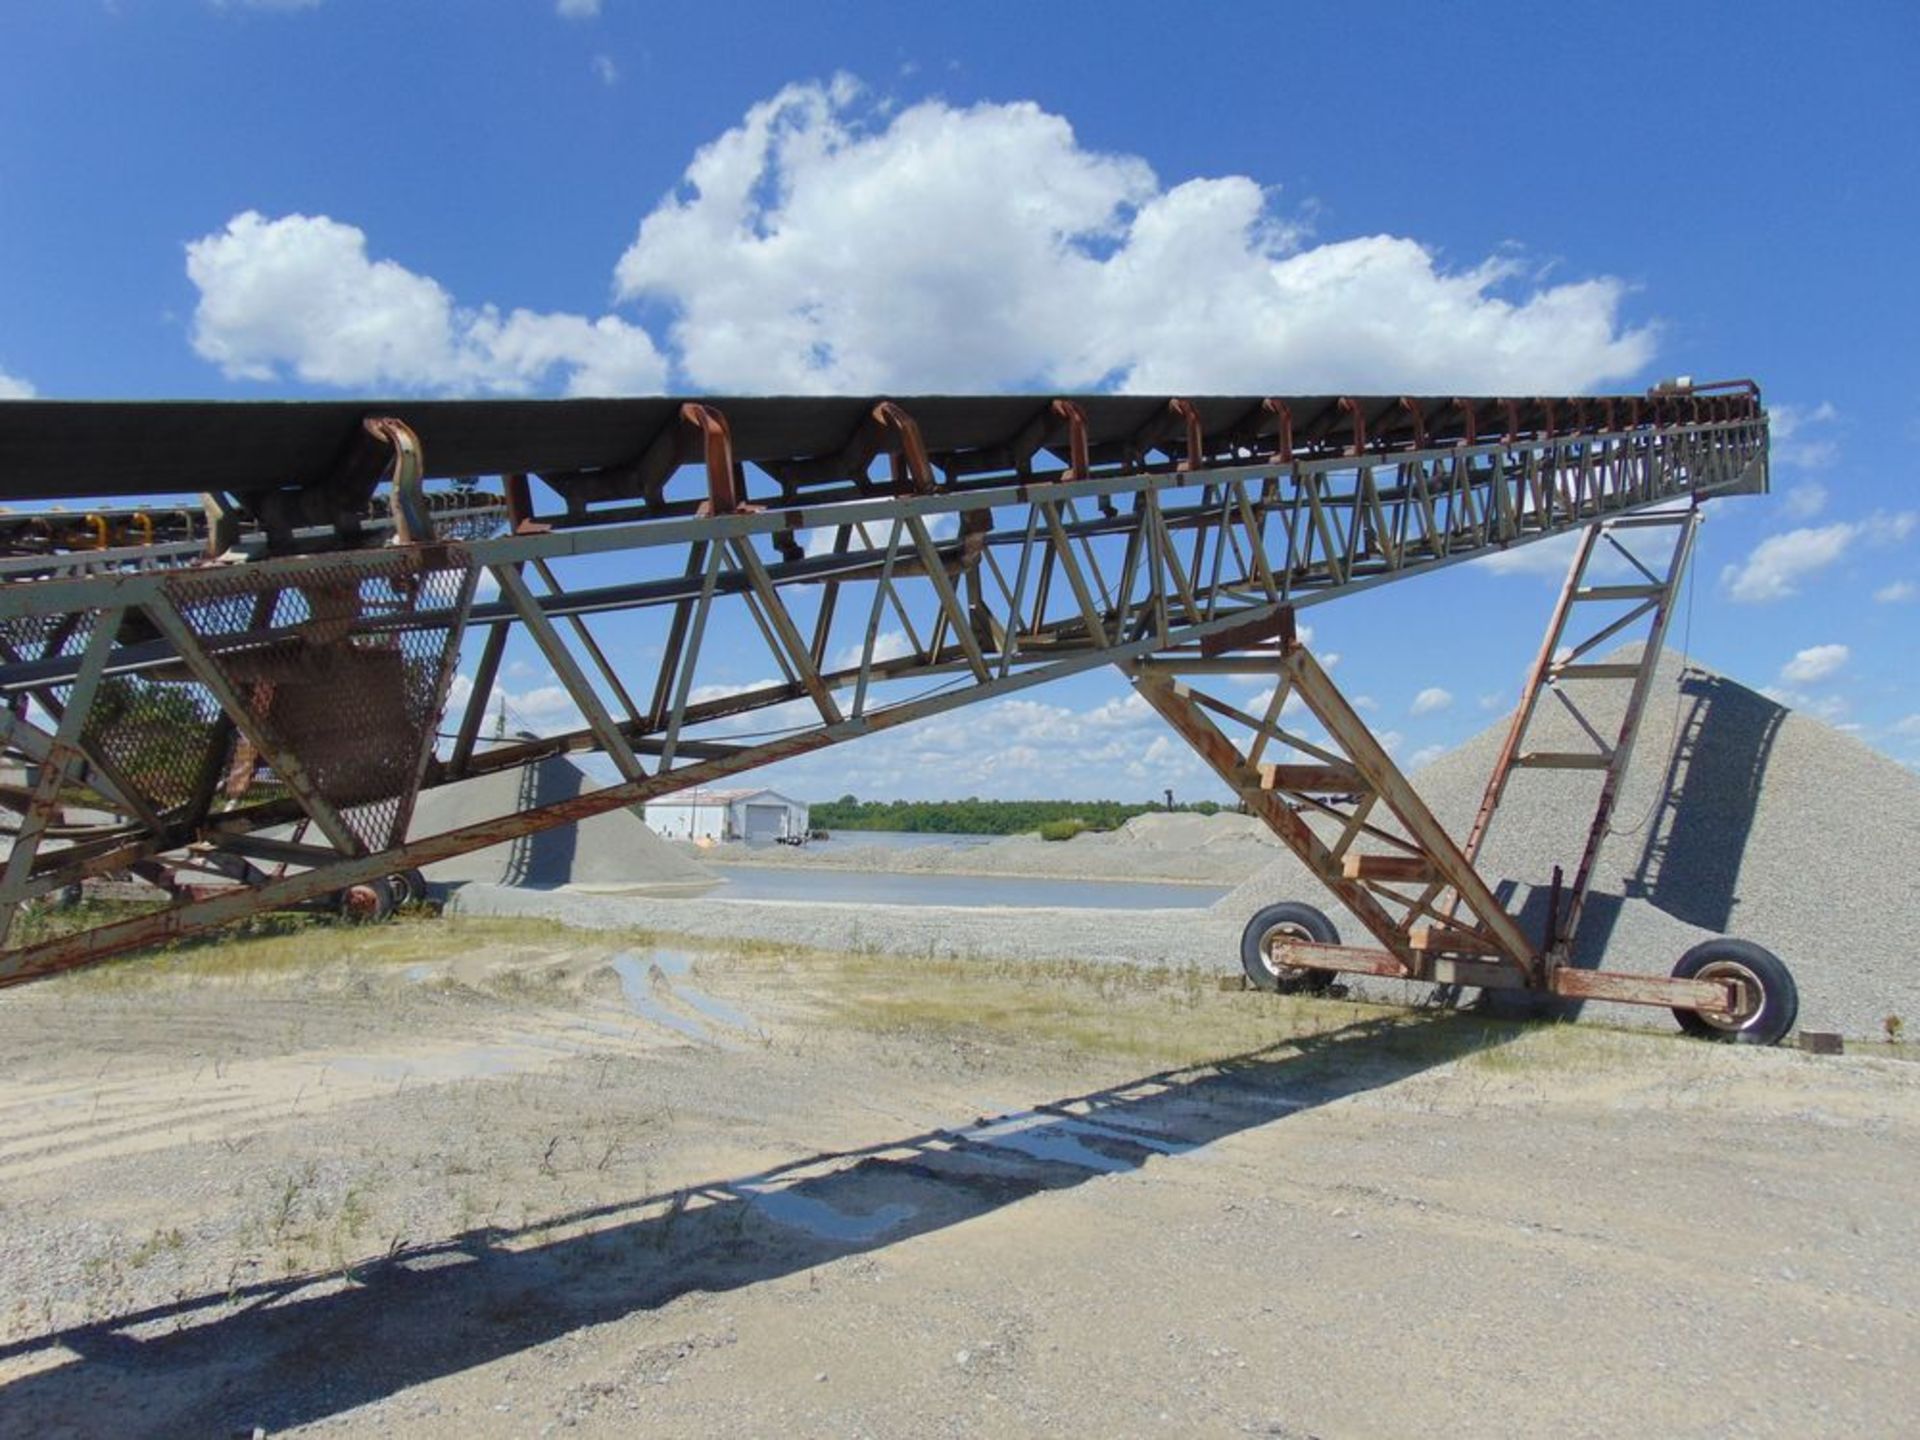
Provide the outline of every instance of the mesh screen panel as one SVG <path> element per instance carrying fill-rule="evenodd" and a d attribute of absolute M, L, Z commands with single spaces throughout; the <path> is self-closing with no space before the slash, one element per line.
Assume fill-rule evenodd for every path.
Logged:
<path fill-rule="evenodd" d="M 456 624 L 470 595 L 474 574 L 456 547 L 438 547 L 431 565 L 413 551 L 361 552 L 288 567 L 231 566 L 179 572 L 166 578 L 167 592 L 225 680 L 239 693 L 270 754 L 255 756 L 244 746 L 239 758 L 248 782 L 288 784 L 292 777 L 275 772 L 271 754 L 289 755 L 365 846 L 383 850 L 402 837 L 420 767 L 437 727 Z"/>

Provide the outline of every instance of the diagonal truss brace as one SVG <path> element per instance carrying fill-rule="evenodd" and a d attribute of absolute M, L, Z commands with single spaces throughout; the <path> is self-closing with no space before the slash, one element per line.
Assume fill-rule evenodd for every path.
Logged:
<path fill-rule="evenodd" d="M 1717 1012 L 1736 1011 L 1743 999 L 1732 982 L 1576 969 L 1569 963 L 1573 940 L 1638 732 L 1699 522 L 1697 506 L 1615 519 L 1585 530 L 1467 842 L 1456 845 L 1360 716 L 1294 633 L 1291 610 L 1281 611 L 1277 647 L 1267 652 L 1209 656 L 1204 651 L 1141 658 L 1120 665 L 1139 693 L 1378 941 L 1375 951 L 1273 935 L 1272 960 L 1283 971 L 1341 971 L 1491 988 L 1530 988 L 1569 997 Z M 1516 769 L 1589 769 L 1603 773 L 1586 844 L 1568 891 L 1557 881 L 1544 935 L 1537 941 L 1523 933 L 1475 866 L 1489 826 Z M 1572 711 L 1595 745 L 1591 752 L 1538 752 L 1524 748 L 1542 697 L 1550 691 Z M 1560 687 L 1570 681 L 1629 684 L 1621 719 L 1609 740 Z M 1258 714 L 1195 683 L 1212 676 L 1273 678 Z M 1593 561 L 1603 543 L 1641 577 L 1627 584 L 1590 584 Z M 1593 661 L 1593 650 L 1645 622 L 1642 651 L 1633 660 Z M 1577 613 L 1610 603 L 1629 607 L 1567 644 Z M 1311 738 L 1282 721 L 1298 708 L 1325 730 Z M 1663 563 L 1646 560 L 1648 541 L 1671 543 Z M 1253 637 L 1244 633 L 1224 638 L 1244 649 Z M 1272 752 L 1289 752 L 1298 759 L 1263 761 Z"/>
<path fill-rule="evenodd" d="M 1289 636 L 1270 654 L 1221 659 L 1154 658 L 1124 666 L 1138 692 L 1370 932 L 1382 949 L 1369 963 L 1376 973 L 1432 979 L 1432 958 L 1443 953 L 1512 969 L 1516 983 L 1537 975 L 1539 955 L 1307 647 Z M 1194 686 L 1194 669 L 1205 675 L 1272 676 L 1276 683 L 1260 717 Z M 1282 724 L 1291 696 L 1326 731 L 1326 743 L 1311 740 Z M 1463 923 L 1437 903 L 1447 891 L 1457 896 L 1468 917 Z M 1304 761 L 1261 763 L 1269 748 L 1300 753 Z M 1248 738 L 1236 741 L 1221 720 Z"/>

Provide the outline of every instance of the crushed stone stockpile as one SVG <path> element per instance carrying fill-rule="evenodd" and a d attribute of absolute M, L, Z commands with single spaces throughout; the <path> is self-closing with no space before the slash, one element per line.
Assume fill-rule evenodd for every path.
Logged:
<path fill-rule="evenodd" d="M 1791 967 L 1801 991 L 1800 1025 L 1861 1036 L 1880 1034 L 1884 1017 L 1920 1018 L 1920 956 L 1912 927 L 1920 866 L 1920 776 L 1819 720 L 1788 709 L 1745 686 L 1669 652 L 1661 662 L 1579 935 L 1579 964 L 1664 974 L 1690 945 L 1721 934 L 1751 940 L 1777 953 Z M 1601 778 L 1593 772 L 1521 770 L 1512 779 L 1481 856 L 1483 874 L 1508 883 L 1525 922 L 1539 933 L 1555 863 L 1571 872 L 1581 854 Z M 1414 785 L 1452 835 L 1465 838 L 1506 731 L 1505 719 L 1415 773 Z M 1330 909 L 1346 940 L 1365 943 L 1365 933 L 1288 853 L 1216 904 L 1214 913 L 1242 919 L 1276 899 L 1299 899 Z M 1529 736 L 1528 749 L 1559 751 L 1593 748 L 1564 706 L 1545 696 Z M 1616 734 L 1628 687 L 1618 682 L 1574 682 L 1565 688 L 1604 736 Z M 1606 1007 L 1610 1018 L 1631 1019 L 1629 1007 Z"/>
<path fill-rule="evenodd" d="M 563 887 L 671 894 L 696 893 L 718 884 L 719 877 L 646 827 L 640 806 L 620 808 L 571 826 L 561 826 L 425 867 L 427 879 L 441 885 L 473 883 L 539 888 Z M 551 757 L 533 764 L 422 792 L 418 799 L 408 836 L 415 839 L 529 808 L 568 799 L 598 786 L 566 757 Z"/>

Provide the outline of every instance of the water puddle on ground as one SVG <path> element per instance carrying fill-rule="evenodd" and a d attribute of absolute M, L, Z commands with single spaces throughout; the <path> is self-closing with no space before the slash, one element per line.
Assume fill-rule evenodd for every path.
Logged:
<path fill-rule="evenodd" d="M 885 1203 L 867 1213 L 849 1213 L 810 1196 L 795 1191 L 741 1182 L 728 1189 L 776 1224 L 805 1232 L 818 1238 L 851 1243 L 871 1243 L 914 1218 L 919 1213 L 917 1207 L 899 1202 Z"/>
<path fill-rule="evenodd" d="M 648 952 L 624 951 L 612 957 L 609 963 L 619 980 L 628 1007 L 643 1018 L 701 1042 L 726 1046 L 733 1042 L 716 1034 L 699 1019 L 677 1013 L 662 1003 L 655 991 L 663 989 L 669 998 L 722 1027 L 750 1035 L 760 1033 L 752 1018 L 731 1005 L 708 995 L 685 981 L 693 969 L 694 957 L 690 952 L 657 948 Z"/>
<path fill-rule="evenodd" d="M 1065 1164 L 1101 1173 L 1117 1173 L 1138 1168 L 1138 1161 L 1104 1153 L 1086 1141 L 1120 1141 L 1124 1139 L 1111 1130 L 1039 1112 L 1026 1112 L 960 1132 L 968 1142 L 1012 1150 L 1042 1162 Z M 1140 1144 L 1129 1138 L 1122 1143 Z"/>
<path fill-rule="evenodd" d="M 718 1024 L 752 1034 L 759 1034 L 759 1028 L 748 1015 L 726 1002 L 710 996 L 690 984 L 678 982 L 672 986 L 674 997 Z M 684 981 L 691 973 L 695 957 L 689 952 L 667 949 L 655 949 L 654 960 L 666 976 L 675 981 Z"/>

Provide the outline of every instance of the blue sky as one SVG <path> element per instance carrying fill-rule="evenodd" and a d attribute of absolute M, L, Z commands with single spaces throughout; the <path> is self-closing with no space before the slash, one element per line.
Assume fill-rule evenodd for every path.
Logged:
<path fill-rule="evenodd" d="M 1667 374 L 1759 377 L 1776 416 L 1775 495 L 1715 506 L 1698 555 L 1689 642 L 1698 658 L 1920 764 L 1920 534 L 1908 446 L 1920 441 L 1912 237 L 1920 217 L 1920 125 L 1910 71 L 1920 52 L 1920 8 L 1909 6 L 656 5 L 630 0 L 520 0 L 483 6 L 362 0 L 19 0 L 0 18 L 0 392 L 74 398 L 679 390 L 1137 388 L 1167 391 L 1638 389 Z M 1558 576 L 1523 566 L 1450 572 L 1317 611 L 1317 640 L 1409 760 L 1489 724 L 1517 685 Z M 802 793 L 1202 793 L 1197 774 L 1102 676 L 1052 688 L 959 725 L 863 743 L 773 777 Z M 522 655 L 507 687 L 532 723 L 560 723 L 548 677 Z"/>

